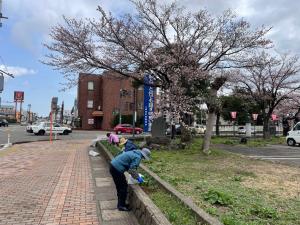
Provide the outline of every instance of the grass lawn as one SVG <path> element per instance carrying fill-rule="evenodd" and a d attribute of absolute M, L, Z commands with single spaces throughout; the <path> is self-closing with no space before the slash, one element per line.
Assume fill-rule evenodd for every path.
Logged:
<path fill-rule="evenodd" d="M 203 141 L 199 138 L 194 141 L 186 150 L 162 151 L 153 151 L 152 160 L 145 164 L 162 178 L 171 183 L 174 187 L 185 195 L 191 197 L 196 204 L 212 215 L 216 216 L 226 225 L 264 225 L 268 224 L 285 225 L 295 225 L 300 224 L 300 168 L 274 164 L 258 160 L 251 159 L 219 150 L 213 149 L 211 156 L 206 156 L 200 152 L 200 147 Z M 157 202 L 165 205 L 167 201 L 158 194 L 162 191 L 158 191 L 154 196 L 155 204 L 162 208 Z M 178 207 L 174 207 L 174 217 L 180 217 L 183 212 L 179 211 Z M 184 222 L 176 224 L 185 224 L 189 225 L 195 223 Z"/>
<path fill-rule="evenodd" d="M 246 146 L 253 147 L 263 147 L 272 144 L 272 145 L 277 144 L 286 144 L 286 142 L 285 137 L 281 137 L 283 136 L 279 137 L 272 137 L 269 139 L 264 139 L 260 137 L 258 138 L 253 138 L 253 137 L 249 139 L 249 137 Z M 215 144 L 221 144 L 234 145 L 238 145 L 240 144 L 240 140 L 242 136 L 238 137 L 219 137 L 216 136 L 212 137 L 212 143 Z M 244 144 L 243 146 L 245 146 Z"/>

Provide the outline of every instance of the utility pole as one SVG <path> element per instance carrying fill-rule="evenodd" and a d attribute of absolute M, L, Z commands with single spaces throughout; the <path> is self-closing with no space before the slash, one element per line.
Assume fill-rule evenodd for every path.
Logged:
<path fill-rule="evenodd" d="M 20 124 L 22 121 L 22 105 L 23 101 L 21 99 L 20 104 Z"/>
<path fill-rule="evenodd" d="M 60 116 L 60 123 L 63 124 L 64 120 L 64 101 L 63 101 L 61 106 L 61 110 L 60 113 L 61 111 Z"/>
<path fill-rule="evenodd" d="M 31 108 L 31 104 L 28 104 L 28 110 L 27 114 L 28 116 L 27 120 L 29 120 L 26 122 L 30 123 L 31 119 L 31 111 L 30 113 Z"/>
<path fill-rule="evenodd" d="M 133 91 L 133 117 L 132 122 L 133 130 L 132 134 L 134 138 L 135 136 L 135 126 L 137 113 L 136 106 L 136 101 L 137 97 L 136 94 L 137 90 L 134 86 Z"/>
<path fill-rule="evenodd" d="M 8 17 L 4 17 L 2 14 L 2 0 L 0 0 L 0 27 L 2 27 L 2 24 L 1 19 L 8 19 Z"/>

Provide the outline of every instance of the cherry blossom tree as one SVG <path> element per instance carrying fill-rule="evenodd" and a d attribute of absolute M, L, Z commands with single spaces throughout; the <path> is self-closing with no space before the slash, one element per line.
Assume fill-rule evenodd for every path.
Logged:
<path fill-rule="evenodd" d="M 187 11 L 176 3 L 160 4 L 155 0 L 131 0 L 136 9 L 134 13 L 116 17 L 110 13 L 106 13 L 102 7 L 98 6 L 99 18 L 83 20 L 65 18 L 65 23 L 53 27 L 50 34 L 53 42 L 44 45 L 50 50 L 50 54 L 46 55 L 45 63 L 63 72 L 69 87 L 77 83 L 77 78 L 73 75 L 83 71 L 86 72 L 104 70 L 109 70 L 142 82 L 145 74 L 151 75 L 154 81 L 153 85 L 161 88 L 168 102 L 167 106 L 172 107 L 172 113 L 177 113 L 181 111 L 187 111 L 194 103 L 186 93 L 186 84 L 191 87 L 194 82 L 205 80 L 208 84 L 205 98 L 208 106 L 209 115 L 203 150 L 208 153 L 212 129 L 215 117 L 215 104 L 218 91 L 226 82 L 231 69 L 244 67 L 249 59 L 249 53 L 259 48 L 270 46 L 270 41 L 263 36 L 270 30 L 264 27 L 251 29 L 250 24 L 242 18 L 238 18 L 232 11 L 228 10 L 218 17 L 212 16 L 205 10 L 200 10 L 193 14 Z M 202 96 L 194 95 L 197 99 Z"/>
<path fill-rule="evenodd" d="M 283 135 L 286 136 L 291 127 L 295 124 L 300 121 L 300 92 L 298 91 L 293 92 L 295 93 L 290 94 L 288 98 L 280 102 L 274 111 L 274 114 L 278 115 L 282 120 L 283 130 Z"/>
<path fill-rule="evenodd" d="M 292 96 L 298 95 L 297 93 L 300 89 L 300 80 L 298 72 L 300 71 L 299 57 L 286 54 L 281 54 L 275 53 L 271 55 L 263 51 L 253 56 L 251 63 L 256 65 L 256 66 L 244 68 L 239 75 L 236 80 L 241 88 L 246 92 L 247 92 L 251 100 L 255 101 L 259 107 L 263 118 L 263 134 L 264 138 L 270 138 L 269 127 L 269 120 L 275 109 L 282 104 L 294 101 Z"/>

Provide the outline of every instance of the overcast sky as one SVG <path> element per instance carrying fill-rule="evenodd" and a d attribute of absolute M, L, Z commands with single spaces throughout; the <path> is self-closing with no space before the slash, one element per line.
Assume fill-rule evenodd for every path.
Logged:
<path fill-rule="evenodd" d="M 71 109 L 77 92 L 75 88 L 66 92 L 59 92 L 61 86 L 58 84 L 64 82 L 63 76 L 57 71 L 55 71 L 39 62 L 47 50 L 40 44 L 49 40 L 49 29 L 54 25 L 62 21 L 62 16 L 82 18 L 89 17 L 97 17 L 97 5 L 103 6 L 106 10 L 110 10 L 116 15 L 133 11 L 132 6 L 127 0 L 54 0 L 2 0 L 3 7 L 2 14 L 10 19 L 2 21 L 3 25 L 0 29 L 0 69 L 7 69 L 15 74 L 16 78 L 6 80 L 5 89 L 1 96 L 4 104 L 13 100 L 13 91 L 18 90 L 25 91 L 25 109 L 27 104 L 31 104 L 33 110 L 43 115 L 47 115 L 50 109 L 50 101 L 53 96 L 57 96 L 60 102 L 65 100 L 65 108 Z M 243 17 L 255 27 L 264 25 L 273 27 L 269 36 L 273 41 L 277 50 L 284 52 L 288 51 L 295 54 L 300 54 L 300 18 L 299 14 L 300 6 L 300 1 L 284 0 L 259 0 L 180 0 L 180 4 L 184 5 L 188 10 L 195 11 L 202 8 L 206 9 L 213 14 L 219 14 L 224 10 L 230 8 L 240 16 Z"/>

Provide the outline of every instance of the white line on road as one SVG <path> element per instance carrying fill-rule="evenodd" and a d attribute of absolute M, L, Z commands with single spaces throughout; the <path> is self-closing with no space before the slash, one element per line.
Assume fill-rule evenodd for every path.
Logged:
<path fill-rule="evenodd" d="M 251 158 L 270 158 L 268 157 L 275 158 L 283 158 L 281 157 L 290 158 L 300 158 L 300 155 L 291 156 L 281 155 L 275 156 L 277 155 L 270 155 L 272 156 L 264 155 L 259 156 L 261 155 L 256 155 L 254 156 L 248 156 Z"/>
<path fill-rule="evenodd" d="M 300 160 L 300 157 L 281 157 L 283 156 L 279 157 L 274 157 L 270 156 L 266 157 L 255 156 L 257 157 L 252 156 L 251 158 L 262 159 L 269 160 L 267 159 L 273 160 L 277 160 L 275 159 L 280 160 Z"/>
<path fill-rule="evenodd" d="M 300 160 L 300 157 L 296 158 L 261 158 L 259 159 L 270 160 Z"/>

